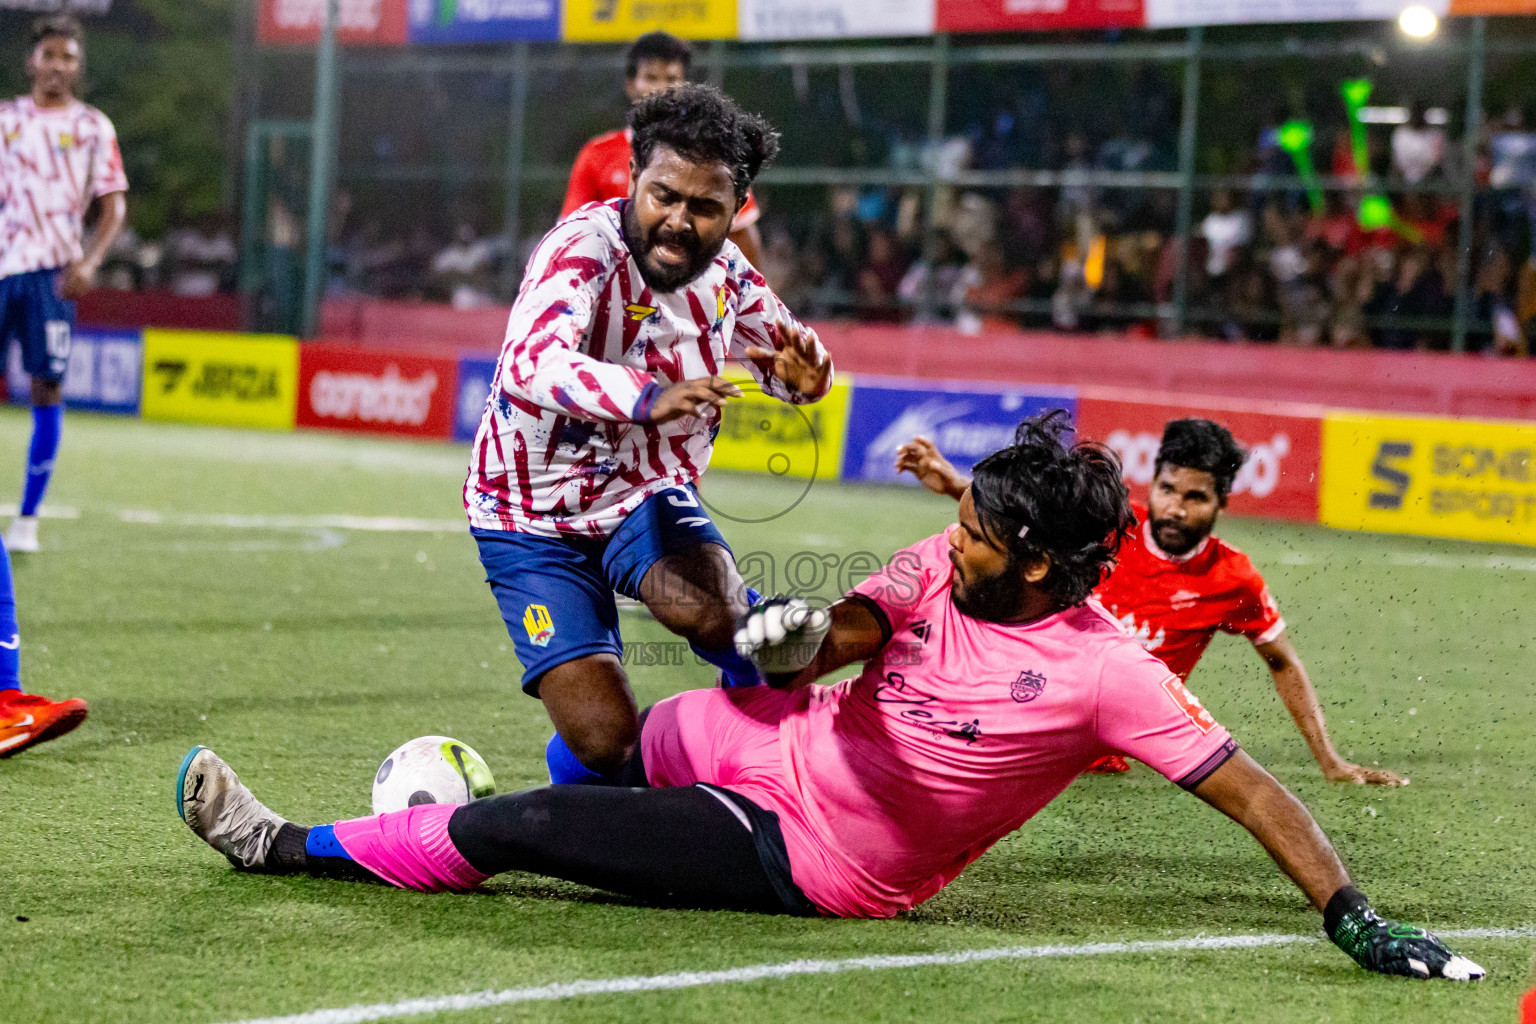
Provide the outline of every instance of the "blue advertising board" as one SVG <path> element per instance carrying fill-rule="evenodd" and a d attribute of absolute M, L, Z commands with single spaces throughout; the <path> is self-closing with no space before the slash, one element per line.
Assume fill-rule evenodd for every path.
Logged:
<path fill-rule="evenodd" d="M 74 331 L 63 386 L 63 399 L 69 408 L 133 415 L 139 413 L 144 345 L 138 331 L 81 328 Z M 12 402 L 26 404 L 30 397 L 30 378 L 22 368 L 20 345 L 9 345 L 6 363 L 8 397 Z"/>
<path fill-rule="evenodd" d="M 860 375 L 855 381 L 843 457 L 843 480 L 919 485 L 910 474 L 896 474 L 894 463 L 898 447 L 916 436 L 928 437 L 961 472 L 969 474 L 976 462 L 1011 443 L 1016 428 L 1022 419 L 1052 409 L 1064 409 L 1076 420 L 1076 390 L 1030 385 L 989 389 L 986 384 L 894 379 Z"/>
<path fill-rule="evenodd" d="M 538 41 L 558 41 L 560 34 L 560 0 L 408 0 L 408 37 L 411 43 L 481 43 L 523 40 Z"/>
<path fill-rule="evenodd" d="M 466 442 L 473 441 L 479 426 L 494 377 L 497 363 L 493 359 L 467 357 L 459 359 L 459 366 L 454 419 L 454 440 Z"/>

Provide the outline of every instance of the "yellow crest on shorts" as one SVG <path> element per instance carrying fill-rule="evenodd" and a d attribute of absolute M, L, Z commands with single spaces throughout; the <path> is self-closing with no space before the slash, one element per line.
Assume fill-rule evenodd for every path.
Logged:
<path fill-rule="evenodd" d="M 540 647 L 547 646 L 556 632 L 548 608 L 541 604 L 529 604 L 525 610 L 523 622 L 529 638 L 534 645 Z"/>

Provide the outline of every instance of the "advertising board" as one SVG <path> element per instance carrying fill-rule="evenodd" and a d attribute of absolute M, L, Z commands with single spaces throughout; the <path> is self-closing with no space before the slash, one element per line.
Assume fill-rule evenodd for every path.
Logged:
<path fill-rule="evenodd" d="M 1121 457 L 1127 482 L 1137 501 L 1145 501 L 1147 487 L 1153 479 L 1156 456 L 1166 422 L 1187 417 L 1210 419 L 1225 426 L 1248 452 L 1248 458 L 1235 481 L 1228 508 L 1236 514 L 1264 516 L 1307 522 L 1317 522 L 1323 410 L 1292 406 L 1191 401 L 1165 396 L 1107 398 L 1086 388 L 1078 400 L 1078 433 L 1081 438 L 1104 442 Z"/>
<path fill-rule="evenodd" d="M 1321 522 L 1331 527 L 1471 540 L 1536 544 L 1536 424 L 1441 418 L 1418 418 L 1336 412 L 1324 420 L 1321 507 Z"/>
<path fill-rule="evenodd" d="M 145 329 L 142 410 L 143 418 L 284 430 L 294 427 L 297 395 L 299 345 L 294 339 L 282 336 Z"/>
<path fill-rule="evenodd" d="M 969 474 L 975 463 L 1011 443 L 1020 420 L 1057 407 L 1075 416 L 1077 403 L 1074 390 L 1025 386 L 1011 389 L 989 388 L 984 384 L 934 382 L 860 376 L 854 389 L 843 463 L 843 479 L 919 486 L 910 474 L 896 474 L 894 463 L 898 447 L 919 434 L 931 440 L 960 471 Z"/>
<path fill-rule="evenodd" d="M 429 438 L 447 439 L 452 432 L 458 363 L 452 359 L 325 344 L 303 344 L 300 351 L 296 426 Z"/>

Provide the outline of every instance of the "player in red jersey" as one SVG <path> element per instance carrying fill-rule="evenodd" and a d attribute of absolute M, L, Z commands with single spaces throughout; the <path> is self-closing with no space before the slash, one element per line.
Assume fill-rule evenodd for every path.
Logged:
<path fill-rule="evenodd" d="M 581 150 L 573 167 L 561 215 L 562 219 L 590 202 L 603 202 L 627 196 L 631 179 L 632 131 L 627 127 L 592 138 Z M 625 92 L 632 103 L 655 92 L 685 84 L 691 68 L 692 50 L 688 42 L 666 32 L 657 31 L 640 36 L 630 47 L 626 56 Z M 734 217 L 729 237 L 752 265 L 757 266 L 760 248 L 760 235 L 756 225 L 760 217 L 760 209 L 749 192 L 741 208 Z"/>
<path fill-rule="evenodd" d="M 1120 550 L 1115 569 L 1094 593 L 1148 651 L 1186 681 L 1217 630 L 1247 637 L 1271 672 L 1278 692 L 1328 781 L 1395 786 L 1407 781 L 1389 770 L 1350 763 L 1337 752 L 1329 737 L 1320 704 L 1305 667 L 1286 634 L 1286 625 L 1262 577 L 1245 554 L 1211 534 L 1245 456 L 1226 428 L 1204 419 L 1183 419 L 1166 424 L 1147 505 L 1134 505 L 1140 524 Z M 958 498 L 969 482 L 926 439 L 916 438 L 898 451 L 897 469 L 912 472 L 928 489 Z M 1097 773 L 1125 771 L 1125 761 L 1113 756 L 1093 766 Z"/>

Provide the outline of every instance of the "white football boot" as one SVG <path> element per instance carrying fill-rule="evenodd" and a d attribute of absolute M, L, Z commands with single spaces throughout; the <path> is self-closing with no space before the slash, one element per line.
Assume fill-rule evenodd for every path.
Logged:
<path fill-rule="evenodd" d="M 287 822 L 260 803 L 229 766 L 209 748 L 197 745 L 183 759 L 177 782 L 177 810 L 182 819 L 194 833 L 227 858 L 237 868 L 248 871 L 262 871 L 280 828 Z"/>
<path fill-rule="evenodd" d="M 38 536 L 38 520 L 36 516 L 16 516 L 4 535 L 5 548 L 10 552 L 35 553 L 40 551 Z"/>

